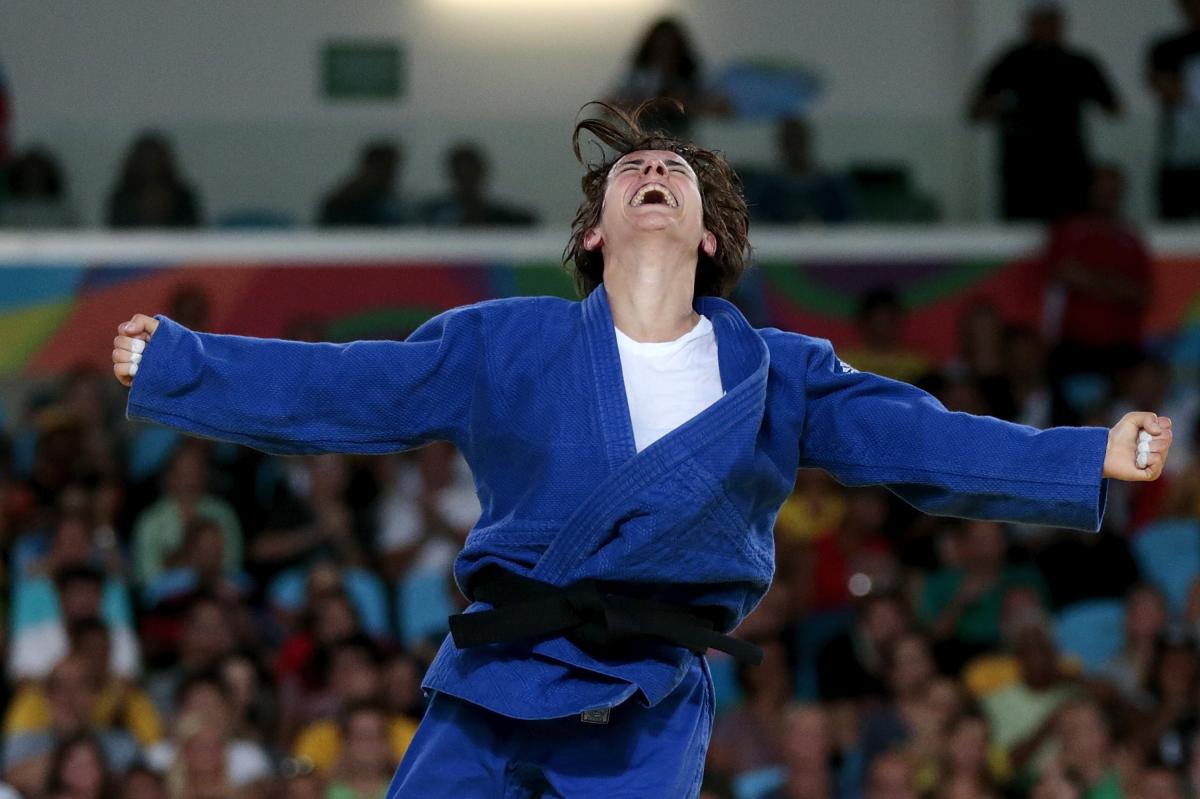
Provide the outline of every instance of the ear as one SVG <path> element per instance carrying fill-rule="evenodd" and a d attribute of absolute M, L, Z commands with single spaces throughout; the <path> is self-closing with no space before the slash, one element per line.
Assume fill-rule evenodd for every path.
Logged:
<path fill-rule="evenodd" d="M 583 246 L 586 251 L 597 251 L 603 244 L 603 237 L 598 228 L 590 228 L 585 233 L 583 237 Z"/>
<path fill-rule="evenodd" d="M 700 245 L 700 249 L 709 257 L 714 257 L 717 247 L 717 240 L 714 234 L 705 230 Z"/>

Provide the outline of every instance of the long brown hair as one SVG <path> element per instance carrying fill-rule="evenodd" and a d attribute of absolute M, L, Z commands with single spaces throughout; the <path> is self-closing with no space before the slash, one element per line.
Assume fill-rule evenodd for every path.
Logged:
<path fill-rule="evenodd" d="M 602 282 L 604 263 L 601 251 L 589 251 L 583 246 L 586 232 L 600 223 L 608 174 L 613 164 L 627 153 L 644 150 L 660 150 L 673 152 L 685 159 L 697 175 L 703 208 L 703 226 L 716 237 L 717 249 L 712 257 L 700 251 L 696 274 L 695 295 L 727 296 L 737 283 L 746 267 L 749 254 L 749 219 L 740 179 L 719 153 L 698 147 L 660 130 L 642 128 L 643 117 L 666 104 L 683 109 L 677 101 L 656 98 L 627 111 L 599 101 L 586 104 L 582 109 L 597 105 L 606 116 L 585 118 L 575 125 L 571 143 L 576 159 L 588 169 L 581 182 L 584 197 L 573 220 L 571 235 L 563 254 L 563 265 L 572 273 L 580 296 L 586 296 Z M 599 162 L 588 162 L 582 154 L 581 139 L 586 132 L 612 151 L 606 155 L 602 148 Z"/>

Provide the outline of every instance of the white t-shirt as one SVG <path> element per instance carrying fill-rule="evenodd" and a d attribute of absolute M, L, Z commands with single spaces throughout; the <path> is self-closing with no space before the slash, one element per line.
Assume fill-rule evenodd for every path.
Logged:
<path fill-rule="evenodd" d="M 646 343 L 635 341 L 616 328 L 616 336 L 636 447 L 638 452 L 692 418 L 723 396 L 715 334 L 710 320 L 703 316 L 693 329 L 674 341 Z"/>

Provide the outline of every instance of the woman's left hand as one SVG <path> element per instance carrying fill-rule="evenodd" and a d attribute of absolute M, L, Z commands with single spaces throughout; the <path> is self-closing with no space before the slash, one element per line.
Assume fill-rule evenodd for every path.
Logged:
<path fill-rule="evenodd" d="M 1148 412 L 1132 412 L 1127 414 L 1109 431 L 1102 477 L 1131 481 L 1152 481 L 1158 478 L 1162 472 L 1172 442 L 1171 419 Z M 1143 429 L 1150 435 L 1149 448 L 1144 468 L 1139 468 L 1137 460 L 1138 436 Z"/>

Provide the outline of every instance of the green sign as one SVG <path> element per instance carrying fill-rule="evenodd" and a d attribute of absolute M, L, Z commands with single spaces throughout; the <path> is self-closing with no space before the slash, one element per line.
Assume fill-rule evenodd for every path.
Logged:
<path fill-rule="evenodd" d="M 321 55 L 321 84 L 323 97 L 336 100 L 397 100 L 402 96 L 404 85 L 404 66 L 403 51 L 399 42 L 382 40 L 342 40 L 325 43 Z"/>

